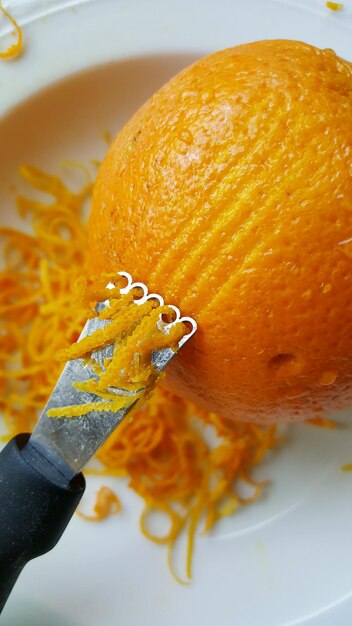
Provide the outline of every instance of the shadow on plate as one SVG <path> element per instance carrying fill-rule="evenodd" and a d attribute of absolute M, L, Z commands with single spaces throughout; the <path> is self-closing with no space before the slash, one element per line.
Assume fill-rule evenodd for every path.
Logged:
<path fill-rule="evenodd" d="M 56 167 L 60 159 L 73 159 L 79 157 L 84 160 L 101 158 L 108 148 L 103 134 L 113 136 L 118 130 L 141 105 L 167 81 L 182 69 L 195 61 L 199 55 L 176 53 L 144 56 L 111 62 L 69 76 L 36 93 L 11 111 L 0 120 L 1 151 L 0 156 L 1 183 L 5 183 L 9 180 L 22 162 L 48 168 L 48 162 L 56 160 Z"/>
<path fill-rule="evenodd" d="M 82 622 L 73 621 L 70 617 L 60 614 L 51 608 L 39 603 L 30 600 L 26 597 L 22 602 L 16 595 L 15 602 L 12 597 L 5 608 L 1 618 L 1 625 L 6 626 L 82 626 Z"/>

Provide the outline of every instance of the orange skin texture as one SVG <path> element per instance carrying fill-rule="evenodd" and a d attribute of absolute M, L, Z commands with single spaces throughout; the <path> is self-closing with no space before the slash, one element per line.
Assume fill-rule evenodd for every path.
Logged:
<path fill-rule="evenodd" d="M 171 80 L 138 111 L 116 137 L 100 169 L 96 183 L 90 222 L 91 273 L 126 270 L 136 279 L 197 320 L 199 330 L 168 367 L 167 382 L 175 390 L 201 405 L 230 418 L 262 422 L 303 420 L 325 412 L 352 405 L 352 281 L 352 165 L 352 65 L 336 56 L 332 50 L 320 50 L 303 43 L 277 40 L 252 43 L 221 51 L 198 61 Z"/>

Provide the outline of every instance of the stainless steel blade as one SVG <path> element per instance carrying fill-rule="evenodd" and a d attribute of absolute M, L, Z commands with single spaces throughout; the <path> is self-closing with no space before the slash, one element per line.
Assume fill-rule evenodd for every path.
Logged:
<path fill-rule="evenodd" d="M 72 471 L 72 476 L 80 471 L 96 451 L 104 442 L 137 402 L 142 398 L 136 398 L 135 392 L 130 394 L 131 401 L 129 405 L 116 412 L 110 412 L 92 411 L 83 416 L 72 418 L 50 418 L 47 414 L 48 409 L 80 404 L 101 402 L 102 398 L 94 394 L 79 391 L 72 386 L 73 382 L 85 381 L 97 376 L 85 363 L 81 358 L 67 363 L 55 387 L 30 439 L 31 444 L 50 455 L 57 466 L 61 465 L 63 472 L 69 466 Z M 152 353 L 152 362 L 157 370 L 161 372 L 174 356 L 176 352 L 168 347 Z M 87 322 L 79 339 L 91 334 L 99 328 L 103 328 L 109 321 L 94 318 Z M 105 358 L 111 357 L 113 353 L 113 344 L 91 355 L 102 365 Z M 109 389 L 118 395 L 127 393 L 116 388 Z"/>

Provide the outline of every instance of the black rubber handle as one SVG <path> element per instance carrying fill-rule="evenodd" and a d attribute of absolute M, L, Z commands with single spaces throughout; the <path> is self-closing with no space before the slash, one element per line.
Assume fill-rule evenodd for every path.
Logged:
<path fill-rule="evenodd" d="M 49 551 L 56 545 L 78 505 L 85 489 L 85 480 L 81 473 L 71 479 L 61 471 L 28 442 L 29 434 L 23 434 L 12 439 L 0 453 L 0 613 L 20 573 L 27 562 Z"/>

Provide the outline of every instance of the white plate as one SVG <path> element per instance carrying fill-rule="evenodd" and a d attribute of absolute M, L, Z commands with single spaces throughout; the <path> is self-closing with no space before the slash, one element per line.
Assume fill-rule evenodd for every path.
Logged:
<path fill-rule="evenodd" d="M 210 537 L 199 536 L 195 556 L 194 579 L 189 588 L 179 587 L 169 575 L 164 551 L 141 537 L 137 525 L 141 502 L 121 483 L 109 480 L 123 500 L 124 513 L 101 524 L 91 525 L 74 518 L 56 550 L 26 567 L 2 615 L 2 626 L 144 626 L 149 623 L 155 626 L 292 626 L 300 623 L 309 626 L 350 626 L 352 619 L 352 476 L 340 471 L 341 465 L 352 461 L 351 430 L 347 411 L 341 418 L 347 425 L 334 433 L 302 425 L 295 426 L 287 433 L 287 444 L 260 468 L 259 475 L 272 478 L 273 484 L 266 497 L 220 524 Z M 173 73 L 205 53 L 245 41 L 267 38 L 294 38 L 334 49 L 341 55 L 352 59 L 352 17 L 350 9 L 335 15 L 326 8 L 323 0 L 280 2 L 273 0 L 101 0 L 55 12 L 58 3 L 19 2 L 12 2 L 13 12 L 25 21 L 26 54 L 16 63 L 0 63 L 0 207 L 2 223 L 16 223 L 10 184 L 17 181 L 17 166 L 24 161 L 55 170 L 64 157 L 84 161 L 102 156 L 106 147 L 102 135 L 107 129 L 114 133 L 136 107 Z M 100 482 L 89 478 L 87 493 L 88 502 Z M 49 16 L 31 19 L 44 11 L 52 11 Z"/>

